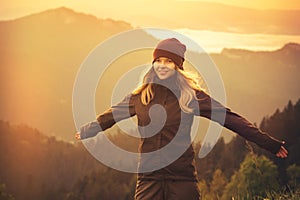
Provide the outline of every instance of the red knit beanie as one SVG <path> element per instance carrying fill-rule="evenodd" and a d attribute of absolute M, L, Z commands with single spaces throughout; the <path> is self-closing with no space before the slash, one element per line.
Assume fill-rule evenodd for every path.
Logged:
<path fill-rule="evenodd" d="M 166 57 L 172 59 L 175 64 L 181 69 L 183 70 L 184 54 L 186 50 L 186 46 L 180 42 L 180 41 L 175 38 L 168 38 L 170 39 L 166 39 L 159 42 L 153 52 L 153 62 L 151 63 L 154 63 L 157 58 L 162 57 Z"/>

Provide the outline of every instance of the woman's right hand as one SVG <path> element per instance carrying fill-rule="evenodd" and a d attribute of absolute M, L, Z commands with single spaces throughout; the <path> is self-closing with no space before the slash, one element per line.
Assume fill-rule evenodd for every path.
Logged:
<path fill-rule="evenodd" d="M 75 137 L 77 140 L 81 140 L 80 133 L 78 131 L 75 135 Z"/>

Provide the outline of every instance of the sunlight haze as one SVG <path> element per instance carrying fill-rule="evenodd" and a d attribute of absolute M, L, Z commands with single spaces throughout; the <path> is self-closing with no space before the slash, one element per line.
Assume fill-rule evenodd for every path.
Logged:
<path fill-rule="evenodd" d="M 91 50 L 102 41 L 116 34 L 137 28 L 161 28 L 175 31 L 191 38 L 199 44 L 207 53 L 216 53 L 215 58 L 222 68 L 228 92 L 228 105 L 234 109 L 244 114 L 252 121 L 259 122 L 264 115 L 272 113 L 275 108 L 282 108 L 290 99 L 296 102 L 299 92 L 298 57 L 294 56 L 298 52 L 300 40 L 300 29 L 298 25 L 300 16 L 300 5 L 294 1 L 284 1 L 284 5 L 277 0 L 271 1 L 214 1 L 174 0 L 158 1 L 142 0 L 120 1 L 115 0 L 107 1 L 61 1 L 5 0 L 0 7 L 1 53 L 1 66 L 5 66 L 0 80 L 7 89 L 2 90 L 2 96 L 7 104 L 1 113 L 3 118 L 14 123 L 25 123 L 51 135 L 70 140 L 71 136 L 67 134 L 74 126 L 71 114 L 71 93 L 76 72 L 82 62 Z M 103 92 L 110 94 L 107 85 L 111 85 L 112 78 L 108 77 Z M 103 95 L 107 97 L 102 105 L 105 109 L 110 104 L 110 95 Z M 254 96 L 258 96 L 246 107 L 241 104 Z M 129 58 L 125 63 L 129 65 L 127 70 L 132 66 Z M 245 64 L 239 57 L 248 59 Z M 235 50 L 231 49 L 251 50 L 254 52 Z M 57 115 L 64 118 L 63 124 Z M 256 77 L 245 81 L 251 75 Z M 285 9 L 299 9 L 297 10 L 283 10 Z M 239 62 L 243 62 L 241 69 Z M 265 96 L 265 90 L 269 95 Z M 49 113 L 46 117 L 43 113 Z M 269 10 L 275 8 L 279 10 Z"/>
<path fill-rule="evenodd" d="M 59 0 L 45 1 L 21 0 L 5 0 L 1 2 L 0 15 L 0 19 L 5 20 L 17 18 L 37 12 L 40 12 L 47 9 L 60 7 L 63 6 L 68 7 L 81 12 L 89 13 L 101 18 L 130 19 L 130 17 L 134 17 L 138 16 L 141 18 L 147 18 L 152 15 L 162 14 L 164 12 L 171 12 L 171 9 L 180 8 L 180 5 L 175 3 L 194 2 L 210 2 L 221 3 L 227 5 L 231 5 L 239 7 L 259 9 L 300 9 L 300 4 L 298 0 L 289 0 L 285 1 L 279 0 L 266 0 L 262 1 L 258 0 L 247 1 L 229 0 L 225 1 L 219 0 L 208 0 L 204 1 L 196 0 L 179 0 L 155 1 L 145 0 L 141 1 L 137 0 L 124 1 L 112 0 L 108 2 L 103 0 L 97 1 L 91 1 L 87 2 L 82 0 L 74 1 L 63 1 Z"/>
<path fill-rule="evenodd" d="M 177 0 L 179 1 L 186 2 L 190 1 L 207 2 L 221 3 L 223 4 L 236 6 L 241 7 L 256 9 L 300 9 L 300 2 L 297 0 L 285 0 L 287 1 L 279 0 L 254 0 L 250 1 L 230 0 L 225 0 L 227 1 L 221 0 Z"/>

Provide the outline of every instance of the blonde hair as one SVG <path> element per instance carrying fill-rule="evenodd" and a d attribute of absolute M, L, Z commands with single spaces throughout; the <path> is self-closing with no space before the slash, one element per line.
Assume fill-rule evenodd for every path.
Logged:
<path fill-rule="evenodd" d="M 184 112 L 189 113 L 193 112 L 193 109 L 189 107 L 189 103 L 194 99 L 197 99 L 196 94 L 196 90 L 203 90 L 200 86 L 198 81 L 199 77 L 195 74 L 188 72 L 182 70 L 177 66 L 175 67 L 176 73 L 173 75 L 176 76 L 176 84 L 178 87 L 181 93 L 179 100 L 179 104 L 181 108 Z M 152 85 L 154 82 L 155 77 L 156 79 L 156 74 L 152 66 L 151 69 L 147 72 L 143 78 L 141 86 L 140 86 L 133 91 L 133 94 L 141 94 L 141 101 L 144 105 L 148 105 L 152 99 L 153 99 L 155 94 L 154 94 Z"/>

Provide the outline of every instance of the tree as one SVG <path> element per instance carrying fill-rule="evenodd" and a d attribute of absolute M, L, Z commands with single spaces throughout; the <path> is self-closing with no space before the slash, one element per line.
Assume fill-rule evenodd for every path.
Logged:
<path fill-rule="evenodd" d="M 213 179 L 210 185 L 210 192 L 214 199 L 220 199 L 220 198 L 222 195 L 224 189 L 226 185 L 227 181 L 225 177 L 220 169 L 216 169 L 213 175 Z"/>
<path fill-rule="evenodd" d="M 288 182 L 291 187 L 296 190 L 299 189 L 300 189 L 300 167 L 295 164 L 291 165 L 287 168 L 287 173 L 289 177 L 289 182 Z"/>
<path fill-rule="evenodd" d="M 203 179 L 198 182 L 198 187 L 200 191 L 201 197 L 201 199 L 211 200 L 212 198 L 211 194 L 210 196 L 209 188 L 206 181 Z"/>
<path fill-rule="evenodd" d="M 256 196 L 266 196 L 268 191 L 278 191 L 279 187 L 278 180 L 278 173 L 276 165 L 269 159 L 264 156 L 259 156 L 248 154 L 245 159 L 241 164 L 239 170 L 231 177 L 231 181 L 227 184 L 225 190 L 223 194 L 222 199 L 230 199 L 233 197 L 238 199 L 242 197 L 248 199 L 252 199 Z"/>
<path fill-rule="evenodd" d="M 12 195 L 7 193 L 7 189 L 5 184 L 0 184 L 0 200 L 15 200 L 15 199 Z"/>

